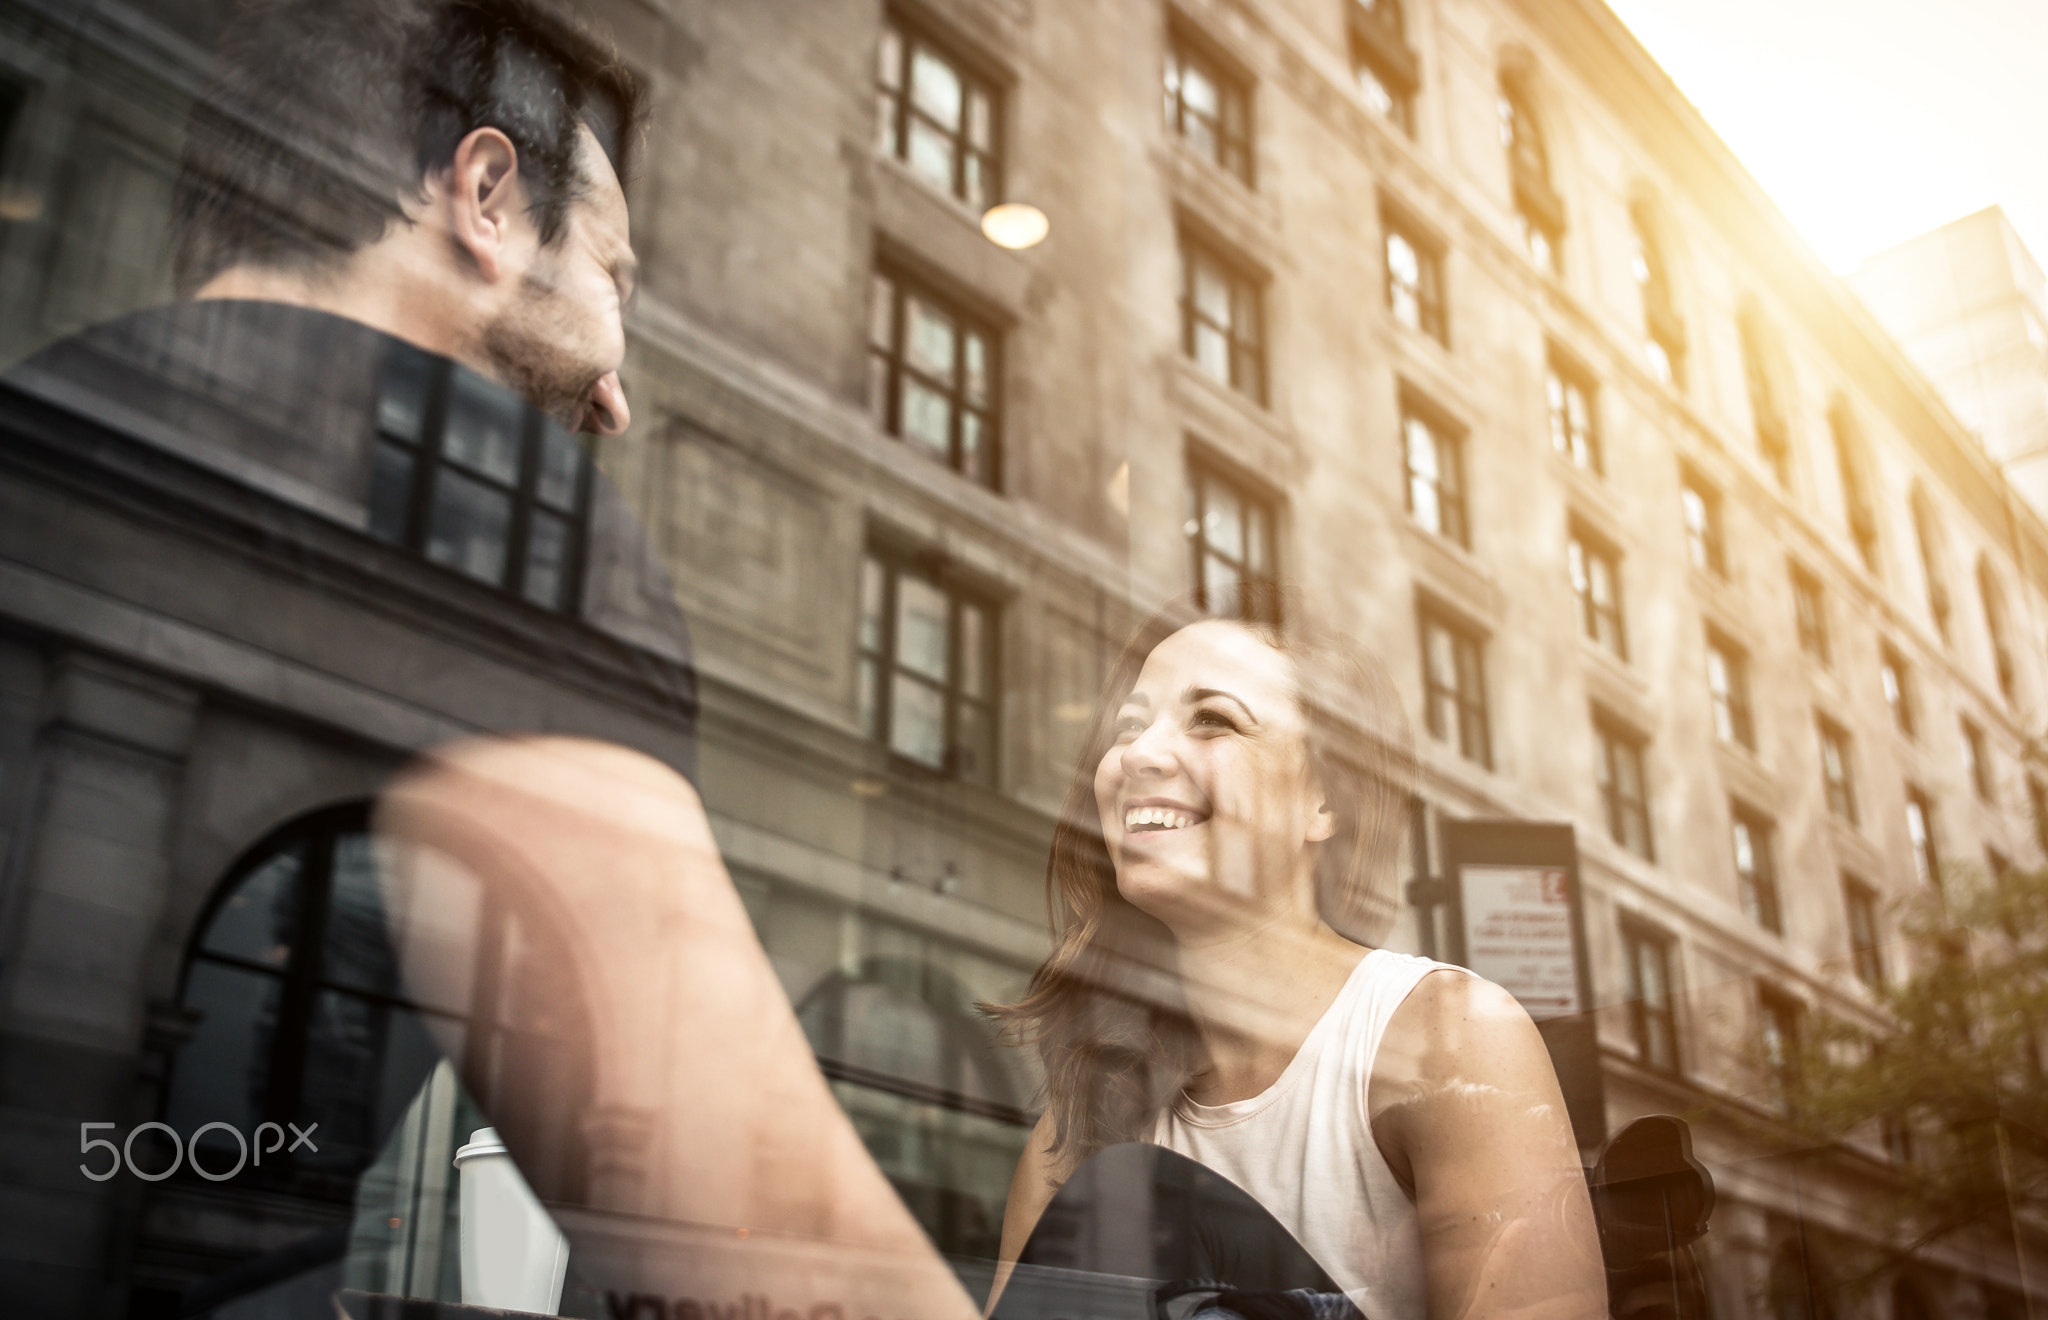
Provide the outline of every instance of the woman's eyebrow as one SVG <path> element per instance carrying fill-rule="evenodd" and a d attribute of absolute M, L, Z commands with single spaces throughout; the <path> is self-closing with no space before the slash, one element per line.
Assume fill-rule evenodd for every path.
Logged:
<path fill-rule="evenodd" d="M 1190 688 L 1184 693 L 1183 700 L 1190 705 L 1209 698 L 1219 698 L 1228 700 L 1239 706 L 1246 718 L 1257 724 L 1256 718 L 1246 703 L 1234 694 L 1224 690 L 1208 688 Z"/>

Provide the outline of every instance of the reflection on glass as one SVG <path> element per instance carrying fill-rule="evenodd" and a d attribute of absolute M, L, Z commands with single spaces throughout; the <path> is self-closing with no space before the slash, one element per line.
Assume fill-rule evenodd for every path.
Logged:
<path fill-rule="evenodd" d="M 892 689 L 890 747 L 898 754 L 934 769 L 943 768 L 945 764 L 944 696 L 942 691 L 907 674 L 897 673 Z"/>
<path fill-rule="evenodd" d="M 468 371 L 459 370 L 453 373 L 453 388 L 445 427 L 443 450 L 447 458 L 507 486 L 517 482 L 524 407 L 516 395 Z"/>
<path fill-rule="evenodd" d="M 210 1121 L 230 1122 L 246 1135 L 265 1119 L 265 1100 L 269 1090 L 272 1045 L 277 1033 L 282 985 L 280 978 L 206 961 L 195 961 L 190 968 L 183 1003 L 198 1015 L 197 1027 L 176 1055 L 165 1118 L 180 1134 L 189 1134 Z"/>
<path fill-rule="evenodd" d="M 426 553 L 430 559 L 487 582 L 498 583 L 504 575 L 511 514 L 510 496 L 445 467 L 436 482 Z"/>
<path fill-rule="evenodd" d="M 243 959 L 271 967 L 283 967 L 291 956 L 297 925 L 301 878 L 304 868 L 303 849 L 294 847 L 265 861 L 217 908 L 200 947 L 206 952 Z"/>

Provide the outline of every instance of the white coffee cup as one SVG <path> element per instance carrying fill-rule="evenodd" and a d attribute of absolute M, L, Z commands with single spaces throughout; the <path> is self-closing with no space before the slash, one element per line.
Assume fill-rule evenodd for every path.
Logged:
<path fill-rule="evenodd" d="M 568 1242 L 527 1184 L 493 1128 L 478 1129 L 453 1157 L 459 1176 L 461 1294 L 463 1303 L 552 1316 L 558 1312 L 568 1257 Z"/>

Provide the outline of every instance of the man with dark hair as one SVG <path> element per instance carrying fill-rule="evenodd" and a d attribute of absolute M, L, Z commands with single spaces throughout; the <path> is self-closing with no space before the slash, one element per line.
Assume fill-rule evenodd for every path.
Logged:
<path fill-rule="evenodd" d="M 194 298 L 285 302 L 327 310 L 463 363 L 506 384 L 567 428 L 622 432 L 630 419 L 616 370 L 624 349 L 621 316 L 635 277 L 622 189 L 639 116 L 639 85 L 594 38 L 535 0 L 307 4 L 294 0 L 263 0 L 247 8 L 224 44 L 212 84 L 194 111 L 174 200 L 174 268 L 179 288 Z"/>

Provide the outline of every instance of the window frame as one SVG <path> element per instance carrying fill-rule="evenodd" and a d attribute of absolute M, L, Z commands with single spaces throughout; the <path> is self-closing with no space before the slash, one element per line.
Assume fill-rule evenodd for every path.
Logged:
<path fill-rule="evenodd" d="M 1575 520 L 1569 525 L 1567 547 L 1568 578 L 1577 600 L 1581 637 L 1625 663 L 1629 656 L 1622 578 L 1622 555 L 1606 540 Z M 1599 598 L 1599 585 L 1603 574 L 1608 585 L 1608 599 L 1604 604 Z"/>
<path fill-rule="evenodd" d="M 365 530 L 376 539 L 405 548 L 436 567 L 503 592 L 535 608 L 573 619 L 581 616 L 593 515 L 594 465 L 584 445 L 526 401 L 453 361 L 406 344 L 392 343 L 380 368 L 371 488 L 366 501 Z M 494 580 L 434 554 L 433 543 L 444 473 L 506 503 L 502 564 Z M 520 419 L 514 475 L 509 482 L 480 463 L 466 462 L 448 452 L 450 425 L 461 391 L 480 387 L 516 407 Z M 563 526 L 557 590 L 552 603 L 529 594 L 537 527 L 543 518 Z M 407 362 L 422 371 L 414 435 L 408 437 L 395 424 L 396 381 Z M 569 454 L 571 487 L 566 504 L 544 496 L 550 446 Z M 403 475 L 390 463 L 404 462 Z"/>
<path fill-rule="evenodd" d="M 1420 665 L 1423 683 L 1425 726 L 1432 737 L 1451 747 L 1463 758 L 1491 770 L 1491 721 L 1486 687 L 1484 634 L 1460 617 L 1424 598 L 1417 605 Z M 1452 649 L 1452 674 L 1447 685 L 1435 670 L 1431 640 L 1434 632 L 1446 636 Z M 1446 706 L 1455 714 L 1457 728 L 1448 728 L 1443 717 Z"/>
<path fill-rule="evenodd" d="M 1828 425 L 1836 462 L 1838 480 L 1842 488 L 1846 521 L 1859 557 L 1866 571 L 1874 575 L 1880 571 L 1880 556 L 1876 514 L 1869 486 L 1861 437 L 1845 402 L 1838 401 L 1828 412 Z"/>
<path fill-rule="evenodd" d="M 1562 245 L 1565 229 L 1563 205 L 1554 188 L 1547 135 L 1531 104 L 1524 78 L 1504 70 L 1498 79 L 1496 105 L 1500 139 L 1507 162 L 1513 212 L 1520 242 L 1538 269 L 1550 277 L 1562 279 L 1564 272 Z"/>
<path fill-rule="evenodd" d="M 1670 269 L 1655 219 L 1642 204 L 1631 208 L 1631 232 L 1634 248 L 1632 265 L 1639 289 L 1643 314 L 1647 370 L 1668 388 L 1681 393 L 1686 389 L 1686 335 L 1682 319 L 1678 315 L 1670 278 Z M 1662 354 L 1665 369 L 1660 373 L 1651 348 Z"/>
<path fill-rule="evenodd" d="M 1219 244 L 1183 225 L 1176 240 L 1179 265 L 1178 289 L 1182 356 L 1206 377 L 1240 393 L 1263 408 L 1267 402 L 1264 309 L 1266 278 Z M 1206 269 L 1222 280 L 1230 310 L 1230 322 L 1218 325 L 1201 309 L 1197 298 L 1198 268 Z M 1225 374 L 1220 377 L 1205 364 L 1197 348 L 1203 328 L 1222 336 L 1227 357 Z M 1248 320 L 1250 336 L 1241 333 Z"/>
<path fill-rule="evenodd" d="M 1183 528 L 1190 544 L 1193 591 L 1197 606 L 1211 617 L 1229 617 L 1277 625 L 1282 622 L 1279 616 L 1278 582 L 1279 500 L 1222 465 L 1191 451 L 1186 459 L 1186 521 Z M 1211 486 L 1226 487 L 1240 511 L 1239 543 L 1246 547 L 1244 554 L 1235 558 L 1212 544 L 1209 534 Z M 1235 610 L 1224 611 L 1212 597 L 1207 571 L 1211 559 L 1237 568 Z M 1259 572 L 1251 557 L 1255 550 L 1264 560 L 1266 569 Z"/>
<path fill-rule="evenodd" d="M 1794 606 L 1795 625 L 1801 649 L 1824 667 L 1831 667 L 1832 653 L 1826 594 L 1819 577 L 1796 561 L 1789 561 L 1788 575 Z"/>
<path fill-rule="evenodd" d="M 1656 861 L 1654 835 L 1649 808 L 1650 797 L 1647 781 L 1647 737 L 1596 707 L 1592 720 L 1595 738 L 1596 785 L 1601 795 L 1609 837 L 1625 849 L 1649 861 Z M 1623 782 L 1622 768 L 1632 769 L 1635 785 L 1635 795 L 1630 797 Z M 1633 823 L 1639 832 L 1639 843 L 1630 841 L 1629 824 Z"/>
<path fill-rule="evenodd" d="M 1738 802 L 1731 803 L 1731 835 L 1739 904 L 1745 916 L 1760 928 L 1780 936 L 1784 934 L 1782 900 L 1773 853 L 1775 826 L 1770 819 Z M 1741 864 L 1746 844 L 1751 863 L 1747 869 Z"/>
<path fill-rule="evenodd" d="M 1673 971 L 1675 942 L 1671 935 L 1630 917 L 1624 917 L 1621 923 L 1624 958 L 1628 975 L 1628 1001 L 1631 1029 L 1638 1061 L 1648 1068 L 1674 1075 L 1682 1071 L 1682 1052 L 1677 1023 L 1676 990 Z M 1647 985 L 1646 962 L 1653 960 L 1658 988 Z M 1659 1026 L 1662 1031 L 1663 1051 L 1657 1047 Z"/>
<path fill-rule="evenodd" d="M 1725 745 L 1737 745 L 1753 753 L 1757 746 L 1753 714 L 1749 693 L 1747 652 L 1717 630 L 1709 628 L 1707 636 L 1707 665 L 1708 687 L 1714 713 L 1714 725 L 1718 740 Z M 1725 691 L 1715 687 L 1715 655 L 1721 656 L 1726 685 Z M 1722 729 L 1724 711 L 1728 728 Z"/>
<path fill-rule="evenodd" d="M 1179 22 L 1169 22 L 1161 81 L 1167 131 L 1183 148 L 1251 189 L 1256 188 L 1254 80 Z M 1184 91 L 1189 67 L 1216 88 L 1218 109 L 1213 119 L 1198 110 L 1190 111 Z M 1205 126 L 1214 152 L 1204 150 L 1196 136 L 1188 131 L 1188 120 L 1191 113 Z M 1234 129 L 1228 125 L 1233 105 L 1241 123 Z"/>
<path fill-rule="evenodd" d="M 893 767 L 922 777 L 996 789 L 1002 749 L 1001 709 L 1002 687 L 1001 653 L 1002 609 L 993 594 L 964 584 L 935 556 L 872 537 L 861 555 L 854 654 L 857 710 L 866 714 L 862 736 L 884 748 Z M 900 663 L 901 581 L 912 577 L 946 599 L 946 678 L 942 682 Z M 936 766 L 898 747 L 894 727 L 896 679 L 907 675 L 912 682 L 941 693 L 943 755 Z M 988 765 L 967 767 L 961 765 L 963 751 L 962 709 L 978 706 L 985 720 Z M 966 642 L 962 619 L 967 608 L 980 610 L 981 654 L 977 659 L 984 692 L 978 695 L 965 690 Z M 864 634 L 869 614 L 868 590 L 871 564 L 882 571 L 882 592 L 877 615 L 882 623 L 874 646 Z"/>
<path fill-rule="evenodd" d="M 1914 785 L 1908 784 L 1905 791 L 1905 805 L 1910 856 L 1915 864 L 1915 875 L 1918 882 L 1938 892 L 1944 889 L 1940 866 L 1933 803 L 1924 791 Z"/>
<path fill-rule="evenodd" d="M 870 414 L 883 432 L 914 451 L 974 483 L 999 492 L 1002 488 L 1003 450 L 1003 347 L 1001 331 L 994 321 L 892 261 L 878 260 L 870 274 L 867 354 Z M 952 326 L 955 338 L 952 381 L 942 381 L 914 363 L 910 337 L 911 307 L 913 301 Z M 949 412 L 946 454 L 940 455 L 924 438 L 910 434 L 904 424 L 905 402 L 912 383 L 945 401 Z M 983 346 L 985 399 L 977 406 L 970 393 L 970 342 L 978 339 Z M 971 456 L 965 438 L 969 416 L 978 419 L 981 433 Z M 883 317 L 876 304 L 886 296 L 887 344 L 876 341 Z"/>
<path fill-rule="evenodd" d="M 1719 489 L 1689 468 L 1681 470 L 1681 507 L 1682 525 L 1686 535 L 1688 561 L 1693 567 L 1723 580 L 1728 576 L 1724 530 L 1722 520 L 1722 502 Z M 1701 511 L 1700 523 L 1696 527 L 1691 514 L 1695 500 Z"/>
<path fill-rule="evenodd" d="M 1402 0 L 1347 0 L 1348 38 L 1353 81 L 1368 107 L 1392 123 L 1403 135 L 1413 138 L 1415 132 L 1414 103 L 1420 88 L 1419 60 L 1406 41 Z M 1386 98 L 1385 107 L 1375 104 L 1373 86 Z"/>
<path fill-rule="evenodd" d="M 1426 235 L 1420 227 L 1388 205 L 1381 206 L 1382 244 L 1386 304 L 1390 316 L 1398 323 L 1427 336 L 1448 347 L 1448 323 L 1443 244 Z M 1396 242 L 1406 246 L 1415 258 L 1417 274 L 1412 288 L 1398 278 L 1394 250 Z M 1413 304 L 1413 319 L 1403 313 L 1403 306 Z"/>
<path fill-rule="evenodd" d="M 877 100 L 877 152 L 897 161 L 916 178 L 937 190 L 941 187 L 912 160 L 912 122 L 922 122 L 947 139 L 953 147 L 952 179 L 941 191 L 978 213 L 1003 198 L 1004 83 L 991 75 L 984 62 L 964 54 L 957 45 L 932 34 L 928 25 L 908 18 L 892 6 L 884 10 L 875 59 L 875 93 Z M 960 129 L 948 129 L 915 103 L 916 53 L 921 50 L 948 69 L 961 86 Z M 973 106 L 978 95 L 987 106 L 986 146 L 973 144 Z M 892 40 L 896 48 L 895 87 L 890 87 L 885 70 Z"/>
<path fill-rule="evenodd" d="M 1846 929 L 1850 946 L 1852 968 L 1858 980 L 1873 990 L 1882 990 L 1886 982 L 1878 895 L 1873 887 L 1845 871 L 1841 878 L 1844 898 Z"/>
<path fill-rule="evenodd" d="M 1738 333 L 1753 430 L 1760 454 L 1781 490 L 1790 491 L 1793 485 L 1793 465 L 1789 425 L 1778 383 L 1769 361 L 1775 341 L 1762 322 L 1761 313 L 1748 308 L 1738 316 Z"/>
<path fill-rule="evenodd" d="M 1911 740 L 1917 740 L 1917 714 L 1910 667 L 1893 645 L 1884 641 L 1880 651 L 1880 689 L 1886 700 L 1895 731 Z"/>
<path fill-rule="evenodd" d="M 1575 467 L 1598 476 L 1605 476 L 1604 439 L 1599 419 L 1599 387 L 1592 374 L 1552 345 L 1546 356 L 1545 383 L 1545 408 L 1552 449 Z M 1571 421 L 1571 407 L 1575 394 L 1584 418 L 1584 428 L 1574 428 Z"/>
<path fill-rule="evenodd" d="M 1816 721 L 1824 796 L 1830 814 L 1852 826 L 1858 823 L 1858 809 L 1850 734 L 1839 724 L 1825 715 L 1818 715 Z"/>
<path fill-rule="evenodd" d="M 1465 472 L 1466 433 L 1405 387 L 1400 393 L 1398 413 L 1404 477 L 1404 505 L 1412 521 L 1424 530 L 1466 549 L 1471 549 L 1471 529 Z M 1428 437 L 1437 471 L 1433 481 L 1415 467 L 1414 431 L 1419 429 Z M 1417 497 L 1417 482 L 1423 482 L 1433 495 L 1437 526 L 1420 516 Z"/>
<path fill-rule="evenodd" d="M 1975 795 L 1979 800 L 1988 804 L 1996 804 L 1996 791 L 1990 761 L 1989 747 L 1983 726 L 1967 716 L 1961 716 L 1959 721 L 1966 770 Z"/>
<path fill-rule="evenodd" d="M 1764 1067 L 1766 1090 L 1772 1109 L 1788 1117 L 1792 1111 L 1792 1097 L 1799 1079 L 1798 1055 L 1802 1046 L 1804 1009 L 1800 1002 L 1762 982 L 1758 983 L 1759 1043 Z"/>

